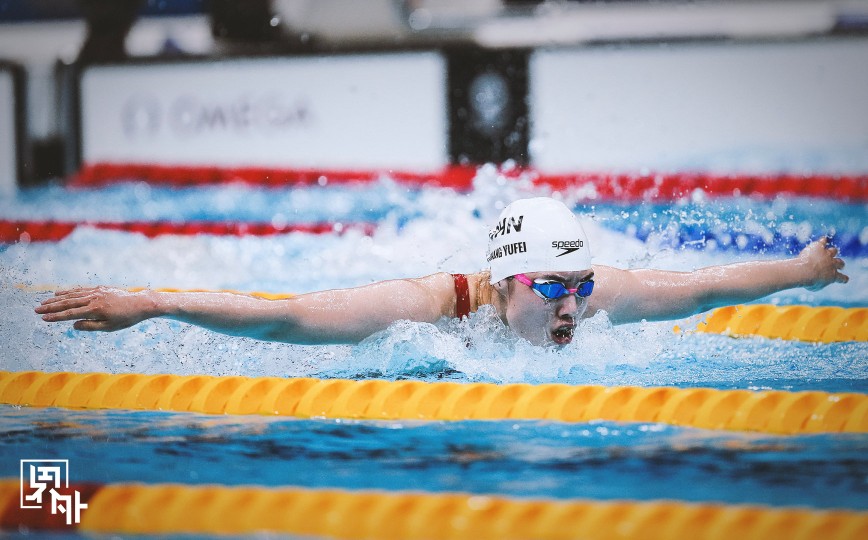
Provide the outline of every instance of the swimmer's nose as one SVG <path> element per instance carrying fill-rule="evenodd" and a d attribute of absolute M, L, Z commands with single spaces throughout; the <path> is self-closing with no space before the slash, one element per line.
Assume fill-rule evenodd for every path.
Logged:
<path fill-rule="evenodd" d="M 575 295 L 571 294 L 562 298 L 558 301 L 557 314 L 560 317 L 570 317 L 575 318 L 578 311 L 583 303 L 579 301 Z"/>

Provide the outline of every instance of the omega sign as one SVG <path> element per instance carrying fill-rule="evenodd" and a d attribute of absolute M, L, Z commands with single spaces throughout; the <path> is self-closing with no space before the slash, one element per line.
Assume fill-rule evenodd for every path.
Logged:
<path fill-rule="evenodd" d="M 241 95 L 233 99 L 218 101 L 187 95 L 178 96 L 166 106 L 153 95 L 141 95 L 130 97 L 123 106 L 121 121 L 126 138 L 133 139 L 154 137 L 166 131 L 178 136 L 187 138 L 218 133 L 229 133 L 241 135 L 256 133 L 271 134 L 305 127 L 311 120 L 310 107 L 305 99 L 288 100 L 276 94 L 258 96 Z"/>

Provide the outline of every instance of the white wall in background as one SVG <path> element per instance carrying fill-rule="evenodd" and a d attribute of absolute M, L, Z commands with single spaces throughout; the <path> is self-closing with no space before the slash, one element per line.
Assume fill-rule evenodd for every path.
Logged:
<path fill-rule="evenodd" d="M 531 158 L 534 165 L 545 172 L 563 172 L 611 170 L 634 171 L 643 168 L 659 171 L 699 169 L 726 172 L 836 171 L 847 172 L 868 171 L 868 39 L 843 39 L 837 40 L 742 44 L 678 44 L 535 51 L 530 62 Z"/>
<path fill-rule="evenodd" d="M 16 157 L 17 153 L 15 123 L 15 109 L 16 109 L 13 78 L 10 72 L 0 70 L 0 195 L 7 195 L 14 192 L 18 183 Z"/>
<path fill-rule="evenodd" d="M 386 168 L 433 171 L 448 163 L 445 60 L 435 52 L 235 60 L 209 62 L 92 67 L 84 74 L 81 89 L 84 162 L 127 162 L 178 165 L 257 166 L 261 167 L 353 169 Z"/>
<path fill-rule="evenodd" d="M 68 62 L 74 61 L 86 35 L 86 23 L 82 20 L 26 23 L 10 23 L 0 24 L 0 50 L 3 58 L 21 65 L 25 68 L 27 77 L 26 90 L 28 106 L 25 129 L 28 135 L 38 139 L 57 135 L 59 130 L 56 92 L 58 91 L 55 78 L 55 64 L 59 59 Z"/>

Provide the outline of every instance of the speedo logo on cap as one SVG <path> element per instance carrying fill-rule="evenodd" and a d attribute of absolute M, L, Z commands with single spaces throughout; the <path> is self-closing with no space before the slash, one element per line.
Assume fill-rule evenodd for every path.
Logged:
<path fill-rule="evenodd" d="M 577 240 L 563 241 L 552 241 L 552 248 L 557 249 L 561 249 L 565 251 L 555 256 L 558 257 L 571 253 L 585 246 L 581 239 Z"/>

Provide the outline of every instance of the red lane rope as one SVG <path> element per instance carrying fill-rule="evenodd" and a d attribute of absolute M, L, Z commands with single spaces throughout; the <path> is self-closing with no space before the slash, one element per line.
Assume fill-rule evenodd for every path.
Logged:
<path fill-rule="evenodd" d="M 580 190 L 588 194 L 587 199 L 607 201 L 667 201 L 686 197 L 699 190 L 710 196 L 748 196 L 770 198 L 780 194 L 822 197 L 848 201 L 868 201 L 868 175 L 805 175 L 787 174 L 765 175 L 726 175 L 694 173 L 628 174 L 542 174 L 531 169 L 517 168 L 500 174 L 510 179 L 527 178 L 535 185 L 563 191 Z M 155 185 L 179 187 L 226 184 L 234 182 L 266 187 L 365 184 L 386 176 L 399 183 L 414 186 L 448 187 L 461 191 L 469 191 L 477 171 L 476 165 L 453 165 L 435 173 L 416 173 L 404 171 L 334 170 L 199 167 L 132 164 L 97 163 L 85 165 L 71 181 L 70 186 L 90 188 L 101 187 L 127 181 L 142 181 Z"/>
<path fill-rule="evenodd" d="M 12 243 L 24 240 L 36 242 L 61 240 L 73 232 L 78 226 L 83 226 L 106 230 L 111 230 L 140 233 L 150 238 L 162 235 L 190 235 L 207 234 L 223 236 L 264 236 L 297 232 L 316 234 L 342 233 L 351 230 L 359 231 L 367 235 L 372 235 L 376 227 L 374 223 L 316 223 L 290 224 L 278 226 L 268 223 L 200 222 L 68 222 L 44 221 L 18 221 L 0 220 L 0 243 Z"/>

